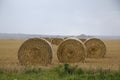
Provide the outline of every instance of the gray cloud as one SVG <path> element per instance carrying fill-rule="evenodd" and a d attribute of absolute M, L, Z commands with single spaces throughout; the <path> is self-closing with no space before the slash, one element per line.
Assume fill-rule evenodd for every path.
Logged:
<path fill-rule="evenodd" d="M 21 33 L 40 34 L 52 34 L 57 35 L 61 34 L 66 35 L 77 35 L 81 34 L 98 35 L 120 35 L 119 28 L 120 30 L 120 6 L 118 5 L 120 2 L 119 0 L 0 0 L 0 32 L 6 33 Z"/>

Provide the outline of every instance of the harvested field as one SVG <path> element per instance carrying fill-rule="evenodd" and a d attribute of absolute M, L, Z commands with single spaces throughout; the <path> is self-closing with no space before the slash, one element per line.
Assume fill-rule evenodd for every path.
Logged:
<path fill-rule="evenodd" d="M 84 68 L 102 68 L 116 70 L 120 69 L 120 57 L 119 59 L 120 55 L 120 40 L 103 40 L 107 48 L 107 52 L 105 56 L 105 58 L 98 59 L 88 58 L 85 59 L 85 63 L 74 63 L 70 65 L 74 65 L 77 64 L 79 67 Z M 21 45 L 25 40 L 19 40 L 15 39 L 17 40 L 12 39 L 4 40 L 6 39 L 1 39 L 0 42 L 0 69 L 13 70 L 21 70 L 22 68 L 22 67 L 19 62 L 17 57 L 18 53 L 18 51 Z M 60 64 L 57 58 L 57 52 L 56 54 L 57 48 L 59 46 L 53 45 L 52 44 L 53 50 L 53 57 L 52 64 L 48 66 L 47 65 L 47 69 L 49 67 L 55 66 L 59 64 Z"/>

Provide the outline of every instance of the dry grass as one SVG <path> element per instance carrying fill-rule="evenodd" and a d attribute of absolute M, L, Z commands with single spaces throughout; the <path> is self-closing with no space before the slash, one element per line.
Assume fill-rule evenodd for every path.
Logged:
<path fill-rule="evenodd" d="M 26 40 L 21 46 L 18 52 L 18 56 L 19 62 L 23 65 L 36 65 L 34 66 L 39 65 L 46 65 L 51 64 L 52 58 L 52 53 L 53 55 L 52 50 L 52 48 L 50 43 L 46 40 L 41 38 L 42 39 L 38 38 L 33 38 Z"/>
<path fill-rule="evenodd" d="M 74 63 L 70 65 L 74 65 L 77 64 L 79 67 L 84 68 L 88 68 L 86 69 L 93 68 L 100 68 L 100 67 L 102 68 L 116 70 L 120 69 L 120 40 L 104 40 L 104 42 L 107 48 L 107 52 L 105 56 L 105 58 L 99 59 L 94 59 L 88 58 L 84 61 L 86 62 L 84 63 Z M 17 56 L 17 52 L 20 46 L 25 40 L 17 40 L 9 39 L 7 40 L 0 40 L 0 67 L 1 69 L 14 70 L 21 70 L 22 67 L 19 62 Z M 57 47 L 59 46 L 53 45 L 52 44 L 53 50 L 53 57 L 52 64 L 48 66 L 51 67 L 55 66 L 59 64 L 60 64 L 58 60 L 56 52 L 57 52 Z"/>

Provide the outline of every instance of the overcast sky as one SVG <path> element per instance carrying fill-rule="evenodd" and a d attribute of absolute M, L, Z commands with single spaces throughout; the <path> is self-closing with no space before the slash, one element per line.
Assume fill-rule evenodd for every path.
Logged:
<path fill-rule="evenodd" d="M 112 35 L 117 36 L 115 35 L 120 35 L 120 0 L 0 0 L 0 33 L 16 33 L 35 34 L 41 34 L 60 35 L 78 35 L 82 34 L 91 35 Z"/>

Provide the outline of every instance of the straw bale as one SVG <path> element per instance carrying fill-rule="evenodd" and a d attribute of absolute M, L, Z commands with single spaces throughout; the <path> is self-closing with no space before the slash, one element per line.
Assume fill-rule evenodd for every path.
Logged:
<path fill-rule="evenodd" d="M 83 42 L 76 38 L 68 38 L 64 40 L 58 47 L 57 51 L 57 55 L 59 62 L 64 63 L 73 63 L 80 62 L 80 61 L 84 62 L 85 58 L 85 54 L 86 50 L 85 52 L 85 47 L 83 43 L 81 43 Z"/>
<path fill-rule="evenodd" d="M 53 38 L 52 40 L 52 44 L 57 45 L 58 45 L 65 39 L 61 38 Z"/>
<path fill-rule="evenodd" d="M 86 40 L 85 43 L 84 43 L 87 49 L 87 57 L 92 58 L 101 58 L 105 56 L 106 52 L 106 47 L 103 41 L 99 39 L 96 38 L 93 38 Z"/>
<path fill-rule="evenodd" d="M 51 64 L 52 58 L 52 48 L 50 43 L 46 40 L 41 38 L 42 39 L 38 38 L 32 38 L 27 40 L 21 45 L 21 47 L 19 49 L 18 54 L 18 58 L 19 62 L 23 65 L 46 65 Z"/>

